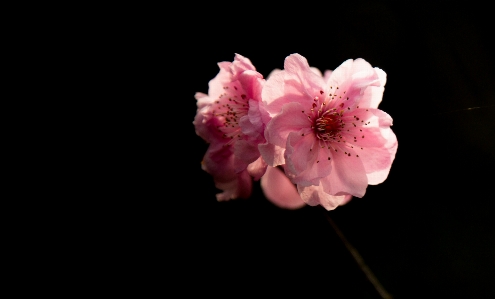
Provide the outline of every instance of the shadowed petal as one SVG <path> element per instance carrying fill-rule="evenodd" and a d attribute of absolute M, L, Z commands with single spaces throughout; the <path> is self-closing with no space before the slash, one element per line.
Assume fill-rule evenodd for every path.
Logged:
<path fill-rule="evenodd" d="M 282 208 L 289 209 L 298 209 L 305 206 L 305 202 L 301 198 L 298 193 L 295 186 L 290 181 L 285 175 L 282 171 L 277 168 L 272 167 L 268 167 L 265 173 L 261 179 L 261 186 L 264 194 L 268 200 L 277 206 Z"/>
<path fill-rule="evenodd" d="M 248 165 L 247 168 L 248 173 L 252 176 L 255 181 L 257 181 L 262 177 L 265 172 L 267 168 L 267 164 L 261 156 L 257 159 L 257 160 Z"/>

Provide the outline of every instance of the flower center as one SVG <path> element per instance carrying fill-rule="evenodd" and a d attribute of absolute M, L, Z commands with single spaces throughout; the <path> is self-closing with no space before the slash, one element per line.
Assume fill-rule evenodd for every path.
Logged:
<path fill-rule="evenodd" d="M 315 120 L 313 127 L 316 135 L 320 140 L 325 141 L 331 141 L 336 139 L 340 132 L 343 125 L 341 117 L 342 115 L 337 112 L 335 108 L 334 109 L 330 109 L 323 112 L 318 111 L 318 116 Z"/>
<path fill-rule="evenodd" d="M 303 109 L 302 113 L 306 114 L 311 124 L 311 129 L 319 140 L 318 145 L 321 149 L 335 151 L 335 153 L 342 153 L 347 156 L 351 157 L 351 152 L 358 141 L 358 137 L 365 138 L 365 134 L 361 128 L 371 123 L 361 119 L 353 111 L 360 106 L 348 105 L 345 104 L 350 98 L 345 95 L 346 91 L 340 92 L 336 91 L 330 93 L 328 97 L 320 98 L 319 95 L 314 97 L 309 113 L 306 113 Z M 324 94 L 323 90 L 319 90 L 320 95 Z M 341 102 L 340 104 L 334 103 L 333 100 Z M 311 146 L 309 151 L 313 151 L 313 146 Z M 331 160 L 330 153 L 327 160 Z M 362 151 L 364 147 L 358 146 Z M 334 106 L 334 108 L 329 108 L 329 106 Z M 360 157 L 357 153 L 355 157 Z M 304 136 L 305 132 L 300 134 Z M 316 163 L 320 163 L 319 159 Z M 336 90 L 340 89 L 337 86 Z"/>
<path fill-rule="evenodd" d="M 314 128 L 316 135 L 319 139 L 326 140 L 330 140 L 328 139 L 334 137 L 340 132 L 341 124 L 340 115 L 336 111 L 331 109 L 324 112 L 317 118 L 316 117 Z"/>
<path fill-rule="evenodd" d="M 223 137 L 231 140 L 225 145 L 230 145 L 237 139 L 243 135 L 239 125 L 239 121 L 242 116 L 247 115 L 249 108 L 248 99 L 246 95 L 241 93 L 236 86 L 232 86 L 234 90 L 230 89 L 230 91 L 228 85 L 224 87 L 225 92 L 214 102 L 214 107 L 213 114 L 219 121 L 217 128 Z"/>

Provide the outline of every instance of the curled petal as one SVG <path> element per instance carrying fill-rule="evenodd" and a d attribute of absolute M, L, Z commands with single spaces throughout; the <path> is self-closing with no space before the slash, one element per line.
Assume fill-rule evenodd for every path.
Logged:
<path fill-rule="evenodd" d="M 233 80 L 237 80 L 238 79 L 237 75 L 242 75 L 245 71 L 252 70 L 254 71 L 255 69 L 254 65 L 253 65 L 249 59 L 241 55 L 236 53 L 234 58 L 234 62 L 231 64 L 231 71 L 233 75 L 234 73 Z"/>
<path fill-rule="evenodd" d="M 247 168 L 248 173 L 252 176 L 255 181 L 258 181 L 265 173 L 267 168 L 267 164 L 261 156 L 257 159 L 257 160 L 248 165 Z"/>
<path fill-rule="evenodd" d="M 237 75 L 239 82 L 243 87 L 246 93 L 246 95 L 249 99 L 253 99 L 257 101 L 261 100 L 261 92 L 263 87 L 264 81 L 263 76 L 259 73 L 253 70 L 247 70 L 242 73 Z"/>
<path fill-rule="evenodd" d="M 200 109 L 209 104 L 213 101 L 212 99 L 208 97 L 209 96 L 205 94 L 200 92 L 196 92 L 195 94 L 195 98 L 197 101 L 197 105 L 198 109 Z"/>
<path fill-rule="evenodd" d="M 347 194 L 341 195 L 331 195 L 324 191 L 323 185 L 319 184 L 321 185 L 315 186 L 302 187 L 298 185 L 297 188 L 304 202 L 311 206 L 321 205 L 328 210 L 332 210 L 339 206 L 344 204 L 348 202 L 353 196 Z"/>

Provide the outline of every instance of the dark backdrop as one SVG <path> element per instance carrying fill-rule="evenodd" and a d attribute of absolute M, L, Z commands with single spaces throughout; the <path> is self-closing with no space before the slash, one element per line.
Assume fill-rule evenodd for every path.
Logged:
<path fill-rule="evenodd" d="M 290 2 L 278 8 L 252 3 L 219 6 L 199 3 L 180 11 L 179 18 L 174 18 L 176 8 L 171 8 L 158 17 L 143 35 L 156 57 L 151 67 L 157 76 L 149 85 L 156 85 L 158 91 L 151 101 L 166 106 L 151 113 L 158 116 L 158 131 L 153 146 L 160 151 L 157 166 L 150 166 L 155 175 L 146 186 L 159 190 L 151 197 L 145 191 L 135 200 L 150 203 L 132 214 L 139 229 L 135 235 L 142 251 L 149 252 L 153 264 L 149 268 L 174 277 L 171 284 L 181 286 L 181 291 L 237 297 L 248 291 L 263 295 L 304 289 L 307 298 L 321 292 L 331 298 L 380 298 L 326 218 L 330 216 L 348 240 L 357 250 L 383 287 L 396 298 L 495 298 L 495 202 L 493 192 L 495 157 L 495 79 L 490 9 L 469 4 L 436 3 L 396 4 L 391 2 L 346 1 L 314 5 Z M 386 72 L 388 77 L 381 107 L 394 118 L 393 129 L 398 138 L 398 151 L 388 179 L 378 186 L 369 186 L 366 195 L 330 212 L 308 206 L 296 211 L 281 210 L 266 201 L 257 183 L 250 199 L 216 202 L 213 179 L 199 166 L 208 145 L 196 135 L 192 123 L 196 110 L 195 92 L 208 92 L 208 83 L 218 72 L 217 62 L 233 60 L 235 52 L 247 57 L 265 77 L 275 68 L 282 68 L 285 57 L 293 53 L 304 55 L 310 64 L 322 70 L 335 68 L 348 58 L 363 58 Z M 149 285 L 163 283 L 156 276 Z"/>

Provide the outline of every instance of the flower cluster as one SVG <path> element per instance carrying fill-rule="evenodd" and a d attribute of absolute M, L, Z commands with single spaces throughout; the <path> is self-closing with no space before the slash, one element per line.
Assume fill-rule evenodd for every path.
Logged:
<path fill-rule="evenodd" d="M 233 62 L 219 62 L 219 74 L 209 82 L 208 94 L 196 92 L 197 112 L 193 123 L 197 134 L 209 144 L 201 168 L 213 176 L 216 187 L 223 192 L 217 194 L 218 201 L 250 197 L 253 181 L 259 181 L 266 197 L 277 206 L 289 209 L 297 209 L 307 204 L 313 206 L 320 205 L 329 211 L 344 204 L 353 197 L 363 197 L 368 185 L 380 184 L 387 178 L 397 150 L 397 138 L 391 129 L 392 117 L 377 108 L 383 97 L 386 74 L 383 70 L 372 66 L 363 59 L 347 60 L 333 71 L 327 70 L 323 73 L 316 68 L 310 67 L 305 57 L 295 53 L 286 57 L 283 70 L 276 69 L 265 79 L 255 68 L 248 58 L 236 54 Z"/>

